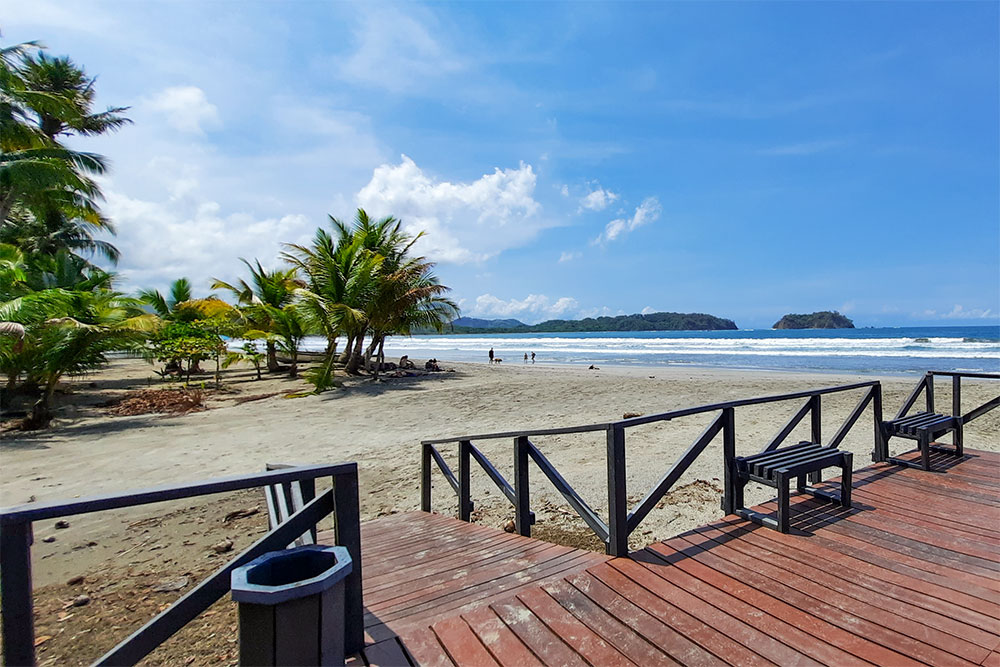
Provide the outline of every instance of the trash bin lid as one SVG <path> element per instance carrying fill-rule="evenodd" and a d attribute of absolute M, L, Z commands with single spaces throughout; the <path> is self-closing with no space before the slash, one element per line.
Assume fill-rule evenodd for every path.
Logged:
<path fill-rule="evenodd" d="M 274 605 L 324 592 L 345 578 L 352 570 L 352 559 L 346 548 L 341 546 L 306 545 L 300 547 L 267 553 L 234 570 L 231 575 L 232 600 L 238 602 L 267 605 Z"/>

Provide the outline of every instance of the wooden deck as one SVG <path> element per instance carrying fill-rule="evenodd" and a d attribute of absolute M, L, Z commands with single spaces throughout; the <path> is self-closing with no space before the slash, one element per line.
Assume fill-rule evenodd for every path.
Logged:
<path fill-rule="evenodd" d="M 848 510 L 804 496 L 793 496 L 792 531 L 786 535 L 730 516 L 622 558 L 611 559 L 429 514 L 413 513 L 377 520 L 363 527 L 366 628 L 372 642 L 365 656 L 369 664 L 558 665 L 678 664 L 719 665 L 1000 665 L 1000 455 L 967 449 L 963 459 L 935 454 L 935 473 L 881 464 L 855 471 L 853 508 Z"/>

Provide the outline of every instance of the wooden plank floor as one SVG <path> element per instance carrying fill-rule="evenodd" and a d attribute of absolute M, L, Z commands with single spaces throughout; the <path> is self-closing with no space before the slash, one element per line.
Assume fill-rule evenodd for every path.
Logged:
<path fill-rule="evenodd" d="M 396 543 L 395 562 L 406 569 L 365 556 L 366 601 L 372 612 L 372 639 L 395 644 L 393 657 L 369 659 L 370 664 L 567 665 L 868 665 L 1000 665 L 1000 454 L 966 449 L 966 457 L 934 455 L 936 473 L 879 464 L 855 472 L 854 507 L 848 510 L 805 496 L 793 496 L 792 533 L 785 535 L 730 516 L 632 554 L 630 558 L 608 559 L 430 515 L 434 528 L 449 529 L 452 540 L 440 554 L 426 542 L 427 552 L 412 562 L 412 540 L 431 539 L 413 513 L 365 527 L 374 547 Z M 485 557 L 487 569 L 503 567 L 502 543 L 514 550 L 537 579 L 521 581 L 510 567 L 502 578 L 475 565 Z M 562 548 L 561 565 L 541 566 L 534 560 Z M 465 545 L 464 534 L 475 529 L 479 547 Z M 775 511 L 772 503 L 757 509 Z M 506 580 L 510 588 L 493 587 Z"/>

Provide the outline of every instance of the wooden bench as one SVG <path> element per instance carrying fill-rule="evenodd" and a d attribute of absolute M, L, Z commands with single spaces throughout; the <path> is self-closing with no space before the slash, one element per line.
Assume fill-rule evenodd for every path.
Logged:
<path fill-rule="evenodd" d="M 916 440 L 921 456 L 921 468 L 930 471 L 930 450 L 945 452 L 960 456 L 964 454 L 963 439 L 963 417 L 929 412 L 919 412 L 912 415 L 883 422 L 884 438 L 900 437 Z M 938 445 L 931 445 L 938 437 L 950 432 L 954 433 L 954 448 L 943 448 Z M 906 460 L 892 459 L 896 463 L 909 464 Z"/>
<path fill-rule="evenodd" d="M 746 519 L 785 533 L 789 532 L 789 507 L 790 483 L 793 478 L 797 478 L 797 491 L 840 503 L 844 507 L 851 507 L 851 494 L 853 453 L 805 441 L 798 444 L 753 455 L 734 459 L 733 481 L 734 513 Z M 778 489 L 778 510 L 776 519 L 744 508 L 744 485 L 752 481 Z M 838 466 L 841 470 L 841 489 L 839 495 L 828 491 L 807 486 L 807 476 L 813 485 L 822 480 L 822 470 Z"/>
<path fill-rule="evenodd" d="M 315 497 L 315 480 L 311 480 L 286 482 L 263 487 L 268 512 L 269 530 L 273 530 L 286 521 Z M 289 544 L 289 548 L 308 545 L 316 544 L 317 529 L 314 527 Z M 289 464 L 267 464 L 265 468 L 269 471 L 296 467 Z"/>

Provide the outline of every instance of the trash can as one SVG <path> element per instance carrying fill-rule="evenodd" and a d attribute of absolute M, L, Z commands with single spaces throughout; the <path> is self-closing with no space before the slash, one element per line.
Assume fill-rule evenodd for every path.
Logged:
<path fill-rule="evenodd" d="M 240 665 L 343 665 L 345 628 L 344 613 L 344 579 L 352 570 L 352 561 L 346 547 L 310 545 L 266 554 L 233 571 L 231 577 L 232 600 L 238 602 Z"/>

